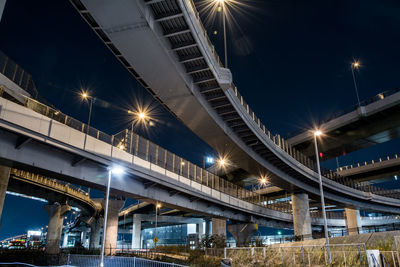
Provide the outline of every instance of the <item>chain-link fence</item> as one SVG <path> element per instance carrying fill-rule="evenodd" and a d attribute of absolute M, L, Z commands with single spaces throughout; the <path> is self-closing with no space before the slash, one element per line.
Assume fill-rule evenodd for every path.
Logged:
<path fill-rule="evenodd" d="M 274 246 L 264 247 L 242 248 L 225 248 L 224 257 L 232 259 L 233 266 L 249 267 L 266 266 L 294 266 L 327 266 L 329 263 L 329 259 L 326 246 L 317 245 L 313 246 L 309 245 L 303 246 Z M 366 249 L 364 244 L 331 244 L 330 249 L 332 264 L 331 266 L 343 266 L 347 267 L 360 266 L 366 266 L 367 262 L 366 253 Z"/>
<path fill-rule="evenodd" d="M 186 266 L 173 263 L 169 263 L 151 260 L 133 257 L 110 256 L 104 258 L 104 266 L 111 267 L 123 267 L 127 266 L 142 267 L 188 267 Z M 67 265 L 83 267 L 98 267 L 100 263 L 100 255 L 79 255 L 69 254 L 67 260 Z"/>

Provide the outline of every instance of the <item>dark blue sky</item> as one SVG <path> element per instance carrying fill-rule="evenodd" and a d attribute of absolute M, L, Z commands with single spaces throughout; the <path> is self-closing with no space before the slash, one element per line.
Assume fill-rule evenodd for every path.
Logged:
<path fill-rule="evenodd" d="M 400 2 L 395 0 L 312 0 L 306 1 L 284 0 L 246 1 L 251 6 L 234 13 L 237 23 L 228 31 L 229 64 L 236 85 L 243 96 L 263 122 L 272 132 L 284 135 L 300 128 L 308 127 L 312 122 L 356 103 L 356 99 L 349 66 L 353 59 L 359 59 L 363 66 L 358 75 L 360 99 L 364 99 L 386 90 L 400 86 L 400 48 Z M 83 121 L 87 120 L 87 105 L 80 103 L 74 93 L 82 87 L 88 87 L 95 96 L 120 106 L 128 108 L 136 102 L 153 103 L 157 111 L 153 114 L 160 122 L 146 134 L 155 142 L 197 163 L 201 162 L 203 156 L 213 151 L 155 102 L 151 97 L 119 63 L 83 20 L 67 0 L 52 1 L 48 0 L 8 0 L 0 26 L 0 49 L 32 74 L 41 96 L 66 113 Z M 0 238 L 23 231 L 29 225 L 35 226 L 47 220 L 42 211 L 28 220 L 21 220 L 24 224 L 11 226 L 10 222 L 15 220 L 17 207 L 28 201 L 8 196 L 6 200 Z M 93 126 L 111 134 L 127 127 L 129 120 L 125 113 L 117 110 L 94 107 Z M 399 152 L 400 142 L 395 141 L 349 155 L 339 160 L 345 164 Z M 222 36 L 219 34 L 210 37 L 222 57 Z M 213 25 L 206 25 L 209 31 L 221 30 L 218 22 Z M 42 203 L 34 203 L 31 208 L 41 210 Z"/>

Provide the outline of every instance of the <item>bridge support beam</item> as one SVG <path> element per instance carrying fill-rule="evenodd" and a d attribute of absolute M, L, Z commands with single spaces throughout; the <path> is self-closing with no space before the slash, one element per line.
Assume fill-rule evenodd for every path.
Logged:
<path fill-rule="evenodd" d="M 345 208 L 345 219 L 347 231 L 348 235 L 355 235 L 359 234 L 359 232 L 361 225 L 361 219 L 359 210 L 350 208 Z"/>
<path fill-rule="evenodd" d="M 124 200 L 110 199 L 108 205 L 108 213 L 107 224 L 105 242 L 105 255 L 115 255 L 117 245 L 118 225 L 119 212 L 124 205 L 125 201 Z M 105 201 L 104 199 L 103 206 L 104 207 L 105 205 Z"/>
<path fill-rule="evenodd" d="M 311 217 L 309 210 L 309 201 L 308 194 L 304 193 L 296 193 L 292 195 L 293 224 L 295 236 L 304 240 L 312 239 Z"/>
<path fill-rule="evenodd" d="M 252 236 L 258 229 L 258 224 L 248 223 L 246 224 L 234 224 L 228 225 L 228 230 L 232 235 L 234 238 L 236 242 L 236 246 L 239 247 L 243 247 L 248 245 Z"/>
<path fill-rule="evenodd" d="M 212 235 L 222 235 L 226 237 L 226 220 L 224 219 L 212 218 Z"/>
<path fill-rule="evenodd" d="M 142 221 L 141 214 L 135 214 L 133 215 L 132 234 L 132 249 L 140 249 L 142 248 L 141 235 L 141 227 Z"/>
<path fill-rule="evenodd" d="M 103 218 L 97 217 L 90 223 L 90 232 L 89 249 L 91 250 L 98 249 L 100 246 L 100 238 L 101 230 L 103 223 Z"/>
<path fill-rule="evenodd" d="M 46 253 L 53 255 L 59 253 L 63 222 L 64 216 L 71 208 L 67 205 L 61 205 L 57 203 L 53 204 L 45 205 L 45 209 L 49 216 L 49 220 L 46 241 Z"/>
<path fill-rule="evenodd" d="M 0 166 L 0 224 L 1 226 L 2 212 L 3 208 L 6 194 L 7 189 L 10 175 L 10 172 L 11 168 L 4 166 Z M 1 0 L 0 1 L 0 6 L 1 4 Z"/>
<path fill-rule="evenodd" d="M 202 221 L 196 224 L 196 232 L 198 235 L 200 241 L 203 235 L 204 228 L 203 225 L 203 221 Z"/>
<path fill-rule="evenodd" d="M 212 221 L 208 219 L 206 219 L 205 222 L 205 234 L 209 236 L 212 235 Z"/>

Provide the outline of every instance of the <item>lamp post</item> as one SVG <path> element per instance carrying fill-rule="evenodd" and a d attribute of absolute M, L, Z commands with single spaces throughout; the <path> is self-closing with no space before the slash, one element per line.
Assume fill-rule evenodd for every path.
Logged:
<path fill-rule="evenodd" d="M 227 50 L 227 46 L 226 29 L 226 9 L 225 2 L 229 0 L 214 0 L 217 4 L 222 6 L 222 17 L 223 23 L 224 41 L 224 48 L 225 64 L 225 68 L 228 68 Z"/>
<path fill-rule="evenodd" d="M 104 217 L 103 230 L 102 243 L 101 252 L 100 265 L 98 266 L 103 267 L 104 265 L 104 260 L 105 242 L 107 225 L 108 211 L 109 197 L 110 191 L 110 187 L 112 175 L 113 174 L 119 175 L 123 173 L 124 171 L 121 167 L 117 166 L 115 166 L 108 171 L 108 178 L 107 182 L 106 197 L 105 210 Z"/>
<path fill-rule="evenodd" d="M 259 180 L 258 186 L 259 202 L 260 206 L 261 204 L 261 187 L 262 185 L 265 186 L 267 182 L 267 178 L 263 177 L 262 176 Z"/>
<path fill-rule="evenodd" d="M 143 111 L 137 112 L 133 112 L 130 110 L 128 110 L 128 113 L 131 114 L 135 114 L 135 115 L 132 120 L 131 125 L 130 143 L 130 151 L 131 155 L 133 151 L 132 147 L 133 145 L 133 131 L 135 122 L 141 122 L 145 121 L 148 117 L 147 113 Z"/>
<path fill-rule="evenodd" d="M 353 80 L 354 85 L 357 99 L 359 108 L 361 106 L 359 96 L 358 89 L 355 76 L 354 70 L 361 68 L 359 67 L 361 66 L 359 61 L 355 61 L 351 64 L 351 68 Z"/>
<path fill-rule="evenodd" d="M 89 113 L 88 117 L 87 128 L 84 140 L 84 148 L 86 147 L 86 143 L 87 135 L 89 135 L 89 132 L 91 120 L 92 109 L 94 97 L 90 96 L 88 92 L 84 91 L 80 94 L 83 100 L 88 100 L 89 102 Z"/>
<path fill-rule="evenodd" d="M 324 224 L 324 228 L 326 243 L 326 247 L 328 256 L 329 264 L 331 264 L 331 256 L 329 244 L 328 228 L 327 223 L 326 212 L 325 205 L 323 188 L 321 171 L 320 167 L 319 156 L 318 150 L 317 137 L 322 135 L 322 133 L 320 130 L 316 130 L 315 132 L 314 130 L 314 136 L 315 154 L 317 163 L 317 167 L 319 178 L 319 186 L 321 199 L 321 203 L 323 216 Z"/>

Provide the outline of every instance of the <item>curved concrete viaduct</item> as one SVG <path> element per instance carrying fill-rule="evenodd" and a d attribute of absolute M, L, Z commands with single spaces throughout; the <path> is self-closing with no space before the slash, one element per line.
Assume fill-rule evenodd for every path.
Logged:
<path fill-rule="evenodd" d="M 153 94 L 155 98 L 180 119 L 186 126 L 221 153 L 229 153 L 231 162 L 255 175 L 267 175 L 273 183 L 293 193 L 305 192 L 316 198 L 319 194 L 318 183 L 318 176 L 315 170 L 315 164 L 308 158 L 291 147 L 279 135 L 273 136 L 260 121 L 245 102 L 232 82 L 230 71 L 222 67 L 204 29 L 194 4 L 191 0 L 180 0 L 134 1 L 120 0 L 111 2 L 104 0 L 70 0 L 87 22 L 121 62 L 135 77 L 139 82 Z M 347 206 L 379 210 L 389 210 L 398 212 L 398 200 L 379 195 L 383 192 L 377 190 L 373 193 L 361 191 L 357 184 L 343 184 L 342 178 L 327 172 L 323 180 L 326 198 L 333 203 L 340 203 Z"/>

